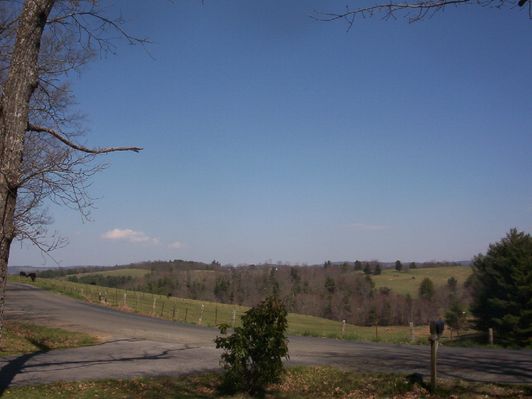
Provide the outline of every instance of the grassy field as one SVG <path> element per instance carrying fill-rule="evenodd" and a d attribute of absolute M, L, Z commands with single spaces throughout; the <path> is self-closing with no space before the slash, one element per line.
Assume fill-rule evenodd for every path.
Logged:
<path fill-rule="evenodd" d="M 418 399 L 425 398 L 438 399 L 442 398 L 465 399 L 488 399 L 495 398 L 520 399 L 529 398 L 532 393 L 532 389 L 528 387 L 468 383 L 461 381 L 440 380 L 438 390 L 430 395 L 424 384 L 412 384 L 406 376 L 387 374 L 361 374 L 328 367 L 299 367 L 289 369 L 280 384 L 270 386 L 264 398 L 294 399 L 357 398 L 364 399 L 373 398 Z M 110 399 L 129 398 L 150 399 L 183 398 L 199 398 L 206 399 L 221 398 L 248 399 L 249 395 L 241 394 L 227 396 L 217 391 L 221 379 L 219 374 L 210 373 L 175 377 L 138 378 L 123 380 L 65 382 L 43 385 L 8 388 L 1 397 L 8 399 L 75 399 L 102 398 Z"/>
<path fill-rule="evenodd" d="M 37 279 L 33 284 L 39 287 L 64 294 L 87 301 L 117 308 L 124 311 L 133 312 L 169 320 L 213 327 L 223 323 L 233 326 L 240 326 L 240 318 L 249 308 L 241 306 L 157 295 L 142 292 L 130 291 L 71 282 L 63 280 L 47 279 Z M 342 322 L 312 316 L 290 313 L 288 317 L 288 333 L 294 335 L 301 335 L 356 340 L 398 343 L 410 343 L 410 330 L 408 326 L 369 327 L 352 325 L 347 323 L 343 326 Z M 415 343 L 428 343 L 428 326 L 414 326 Z M 10 277 L 10 281 L 17 281 L 25 283 L 31 283 L 27 278 Z"/>
<path fill-rule="evenodd" d="M 62 329 L 42 326 L 29 323 L 25 323 L 10 321 L 6 321 L 5 328 L 0 344 L 0 356 L 5 356 L 24 353 L 47 350 L 70 348 L 96 344 L 97 340 L 87 334 L 76 332 L 67 331 Z"/>
<path fill-rule="evenodd" d="M 426 268 L 411 269 L 406 272 L 399 272 L 394 269 L 384 269 L 381 275 L 371 276 L 377 287 L 387 287 L 396 292 L 402 294 L 409 294 L 413 297 L 417 297 L 419 286 L 422 280 L 427 277 L 431 279 L 436 287 L 445 285 L 451 276 L 457 280 L 460 286 L 472 272 L 471 267 L 461 266 L 450 266 L 448 267 Z"/>

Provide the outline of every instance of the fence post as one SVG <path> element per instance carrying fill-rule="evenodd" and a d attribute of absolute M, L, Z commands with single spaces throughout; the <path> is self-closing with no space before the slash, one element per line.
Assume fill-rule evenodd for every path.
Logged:
<path fill-rule="evenodd" d="M 434 321 L 430 321 L 429 327 L 430 331 L 430 338 L 429 338 L 431 345 L 431 392 L 435 392 L 437 384 L 437 354 L 439 342 L 439 339 L 443 333 L 445 327 L 444 323 L 441 319 Z"/>
<path fill-rule="evenodd" d="M 341 336 L 342 340 L 344 337 L 346 325 L 346 320 L 344 320 L 346 319 L 342 320 L 342 325 Z"/>
<path fill-rule="evenodd" d="M 187 322 L 188 308 L 187 306 L 185 309 L 185 314 L 184 321 Z"/>
<path fill-rule="evenodd" d="M 127 292 L 128 291 L 124 292 L 123 298 L 124 302 L 124 307 L 127 307 Z"/>
<path fill-rule="evenodd" d="M 410 332 L 410 340 L 411 342 L 415 342 L 415 339 L 414 326 L 413 322 L 409 322 Z"/>
<path fill-rule="evenodd" d="M 215 306 L 215 318 L 214 322 L 215 326 L 217 325 L 217 321 L 218 313 L 217 306 Z"/>
<path fill-rule="evenodd" d="M 154 296 L 153 299 L 152 311 L 152 315 L 155 315 L 156 301 L 157 297 Z"/>
<path fill-rule="evenodd" d="M 493 330 L 493 328 L 489 328 L 488 330 L 489 340 L 489 345 L 493 345 L 494 341 Z"/>
<path fill-rule="evenodd" d="M 164 310 L 165 304 L 165 303 L 166 302 L 162 301 L 162 306 L 161 310 L 160 317 L 163 317 Z"/>
<path fill-rule="evenodd" d="M 198 320 L 198 324 L 201 325 L 202 323 L 204 308 L 204 304 L 202 304 L 201 307 L 200 316 Z"/>
<path fill-rule="evenodd" d="M 176 304 L 174 303 L 172 316 L 172 320 L 176 321 L 175 320 L 176 308 Z"/>
<path fill-rule="evenodd" d="M 232 314 L 232 326 L 233 330 L 235 328 L 236 316 L 236 309 L 233 309 Z"/>

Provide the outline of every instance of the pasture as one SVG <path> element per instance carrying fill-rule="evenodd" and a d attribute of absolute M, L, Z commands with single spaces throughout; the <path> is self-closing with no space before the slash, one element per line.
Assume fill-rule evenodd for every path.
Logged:
<path fill-rule="evenodd" d="M 400 294 L 409 294 L 413 297 L 417 297 L 419 286 L 422 280 L 427 277 L 431 279 L 436 287 L 445 285 L 450 277 L 454 277 L 458 282 L 458 286 L 462 285 L 467 278 L 472 274 L 472 269 L 468 266 L 445 266 L 447 267 L 421 268 L 411 269 L 404 272 L 399 272 L 394 269 L 387 269 L 383 270 L 381 275 L 371 276 L 377 288 L 384 287 L 388 287 L 393 291 Z"/>

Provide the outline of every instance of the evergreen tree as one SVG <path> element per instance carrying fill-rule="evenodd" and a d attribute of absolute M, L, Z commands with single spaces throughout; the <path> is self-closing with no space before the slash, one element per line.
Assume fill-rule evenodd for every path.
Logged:
<path fill-rule="evenodd" d="M 500 340 L 507 343 L 525 346 L 532 344 L 532 237 L 528 234 L 512 229 L 501 241 L 490 245 L 486 255 L 479 255 L 474 258 L 472 287 L 473 301 L 471 308 L 473 314 L 477 317 L 476 326 L 480 331 L 486 331 L 489 327 L 493 328 Z"/>
<path fill-rule="evenodd" d="M 431 279 L 427 277 L 427 278 L 423 279 L 419 287 L 419 297 L 427 300 L 431 300 L 434 294 L 434 285 Z"/>
<path fill-rule="evenodd" d="M 403 267 L 401 262 L 399 261 L 401 260 L 397 260 L 395 263 L 395 269 L 398 271 L 402 271 L 402 269 Z"/>
<path fill-rule="evenodd" d="M 364 267 L 363 272 L 368 275 L 372 273 L 370 264 L 366 262 Z"/>
<path fill-rule="evenodd" d="M 361 271 L 362 269 L 362 263 L 358 260 L 357 259 L 354 263 L 354 270 L 357 271 Z"/>
<path fill-rule="evenodd" d="M 459 334 L 459 331 L 464 329 L 467 325 L 467 314 L 464 305 L 459 302 L 460 301 L 454 300 L 451 305 L 445 314 L 445 321 L 451 330 L 455 331 Z"/>
<path fill-rule="evenodd" d="M 375 275 L 379 275 L 383 272 L 382 271 L 380 264 L 377 264 L 373 273 Z"/>

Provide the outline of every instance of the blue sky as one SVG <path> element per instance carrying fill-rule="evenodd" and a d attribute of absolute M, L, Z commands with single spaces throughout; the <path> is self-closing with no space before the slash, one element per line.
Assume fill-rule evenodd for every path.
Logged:
<path fill-rule="evenodd" d="M 91 194 L 98 199 L 89 224 L 71 210 L 51 207 L 55 222 L 51 227 L 70 240 L 70 244 L 52 254 L 61 265 L 116 264 L 159 259 L 187 259 L 237 264 L 270 261 L 320 263 L 326 260 L 463 260 L 483 251 L 512 227 L 532 232 L 532 22 L 522 9 L 451 8 L 423 22 L 360 20 L 347 33 L 345 23 L 321 23 L 308 17 L 316 10 L 342 10 L 346 2 L 326 1 L 185 1 L 168 2 L 115 1 L 109 12 L 121 11 L 129 31 L 154 41 L 146 50 L 117 41 L 117 55 L 96 60 L 72 80 L 79 110 L 86 115 L 88 135 L 83 143 L 94 145 L 140 145 L 146 149 L 140 154 L 113 154 L 104 159 L 112 165 L 94 178 Z M 54 265 L 29 245 L 13 244 L 10 265 Z"/>

